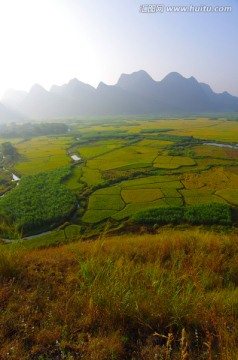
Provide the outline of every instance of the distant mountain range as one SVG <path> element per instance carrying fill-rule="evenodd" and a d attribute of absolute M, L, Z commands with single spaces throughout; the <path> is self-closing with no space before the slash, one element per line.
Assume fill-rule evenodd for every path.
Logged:
<path fill-rule="evenodd" d="M 69 80 L 69 83 L 61 86 L 53 85 L 49 91 L 37 84 L 33 86 L 29 92 L 10 90 L 6 91 L 2 99 L 2 104 L 0 104 L 0 121 L 14 119 L 19 116 L 31 119 L 52 119 L 75 118 L 83 116 L 107 116 L 128 115 L 185 114 L 229 112 L 238 112 L 238 97 L 233 96 L 226 92 L 219 94 L 213 92 L 209 85 L 203 83 L 199 83 L 194 77 L 186 78 L 175 72 L 170 73 L 161 81 L 154 81 L 149 74 L 142 70 L 131 74 L 122 74 L 115 85 L 107 85 L 102 82 L 95 88 L 76 79 Z"/>
<path fill-rule="evenodd" d="M 1 103 L 0 104 L 0 124 L 3 123 L 10 121 L 15 121 L 20 119 L 23 117 L 17 112 L 16 112 L 12 109 L 7 106 L 6 106 Z"/>

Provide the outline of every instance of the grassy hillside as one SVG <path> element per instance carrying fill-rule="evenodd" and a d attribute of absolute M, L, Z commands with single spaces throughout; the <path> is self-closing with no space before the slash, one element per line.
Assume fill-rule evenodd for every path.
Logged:
<path fill-rule="evenodd" d="M 19 238 L 23 235 L 55 229 L 41 236 L 0 246 L 0 359 L 25 360 L 83 359 L 102 360 L 163 360 L 234 360 L 238 358 L 237 326 L 238 310 L 238 233 L 238 173 L 237 122 L 221 118 L 217 119 L 200 118 L 196 119 L 134 119 L 111 121 L 72 122 L 68 134 L 21 138 L 21 134 L 10 140 L 18 156 L 4 156 L 5 138 L 1 139 L 0 184 L 0 237 Z M 12 181 L 12 173 L 22 178 L 17 182 Z M 73 154 L 81 160 L 73 161 Z M 109 237 L 113 233 L 125 235 Z M 230 231 L 226 235 L 217 231 Z"/>
<path fill-rule="evenodd" d="M 232 360 L 238 358 L 237 334 L 238 330 L 238 271 L 238 234 L 216 234 L 211 232 L 191 231 L 161 231 L 155 235 L 126 235 L 108 238 L 104 236 L 95 241 L 84 242 L 80 241 L 53 248 L 41 249 L 27 249 L 22 243 L 1 246 L 0 257 L 0 359 L 91 359 L 95 360 L 118 359 L 174 359 L 221 359 Z"/>

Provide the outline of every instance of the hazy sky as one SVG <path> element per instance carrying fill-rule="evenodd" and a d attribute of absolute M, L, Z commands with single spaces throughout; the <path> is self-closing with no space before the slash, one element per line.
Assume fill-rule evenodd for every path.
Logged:
<path fill-rule="evenodd" d="M 146 70 L 155 80 L 160 80 L 171 71 L 177 71 L 186 77 L 195 76 L 199 81 L 208 83 L 217 92 L 228 91 L 238 97 L 238 0 L 162 0 L 151 4 L 161 4 L 168 6 L 190 5 L 223 6 L 232 6 L 232 12 L 214 13 L 208 12 L 172 13 L 165 10 L 161 13 L 143 13 L 139 11 L 142 4 L 150 4 L 151 2 L 131 0 L 0 0 L 0 95 L 7 88 L 22 90 L 29 90 L 34 83 L 39 83 L 47 89 L 53 84 L 60 85 L 75 77 L 96 87 L 100 81 L 110 84 L 116 83 L 121 73 L 129 73 L 142 69 Z"/>

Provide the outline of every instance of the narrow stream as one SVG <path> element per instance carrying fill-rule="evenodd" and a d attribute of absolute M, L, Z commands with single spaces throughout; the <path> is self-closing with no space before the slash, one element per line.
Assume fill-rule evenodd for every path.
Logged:
<path fill-rule="evenodd" d="M 79 157 L 76 155 L 72 155 L 70 156 L 74 161 L 78 161 L 81 160 L 81 157 Z"/>
<path fill-rule="evenodd" d="M 2 238 L 2 240 L 6 243 L 13 243 L 19 241 L 25 240 L 29 240 L 35 238 L 41 237 L 41 236 L 49 234 L 54 231 L 58 230 L 60 226 L 52 230 L 42 232 L 37 234 L 26 236 L 24 236 L 20 239 L 8 239 Z M 77 210 L 80 208 L 80 204 L 78 203 L 76 208 L 74 212 L 71 216 L 69 220 L 69 221 L 73 219 L 74 219 L 77 214 Z"/>
<path fill-rule="evenodd" d="M 14 174 L 12 172 L 12 180 L 10 181 L 13 181 L 11 182 L 16 181 L 16 186 L 20 185 L 19 184 L 20 178 Z M 1 194 L 0 198 L 2 198 L 8 193 L 12 190 L 12 189 L 6 192 L 2 195 Z"/>
<path fill-rule="evenodd" d="M 12 181 L 19 181 L 20 179 L 18 176 L 12 173 Z"/>
<path fill-rule="evenodd" d="M 29 240 L 35 238 L 48 234 L 55 230 L 58 230 L 56 229 L 48 231 L 47 231 L 37 234 L 29 236 L 22 237 L 21 239 L 1 239 L 6 243 L 13 243 L 19 241 L 25 240 Z"/>
<path fill-rule="evenodd" d="M 208 142 L 204 142 L 206 143 L 203 143 L 203 145 L 215 146 L 220 147 L 224 147 L 232 149 L 237 149 L 238 151 L 238 143 L 237 145 L 233 145 L 220 143 L 210 142 L 212 143 Z"/>

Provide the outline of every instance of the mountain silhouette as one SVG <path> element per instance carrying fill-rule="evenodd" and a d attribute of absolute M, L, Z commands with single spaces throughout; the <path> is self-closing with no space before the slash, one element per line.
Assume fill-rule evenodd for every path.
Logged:
<path fill-rule="evenodd" d="M 0 124 L 12 121 L 16 121 L 22 119 L 22 116 L 19 114 L 14 110 L 12 108 L 5 105 L 1 103 L 0 104 Z"/>
<path fill-rule="evenodd" d="M 155 81 L 144 69 L 130 74 L 122 74 L 115 85 L 108 85 L 102 82 L 95 88 L 88 84 L 82 82 L 75 78 L 68 83 L 61 86 L 55 85 L 48 91 L 38 84 L 34 85 L 28 93 L 23 92 L 11 91 L 6 93 L 2 100 L 4 105 L 25 116 L 32 119 L 41 119 L 74 118 L 85 116 L 108 116 L 131 115 L 188 114 L 205 113 L 238 112 L 238 97 L 233 96 L 226 92 L 218 94 L 213 91 L 209 85 L 197 81 L 194 77 L 186 78 L 180 74 L 175 72 L 170 73 L 162 81 Z"/>

